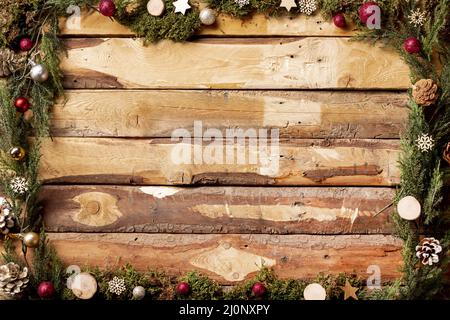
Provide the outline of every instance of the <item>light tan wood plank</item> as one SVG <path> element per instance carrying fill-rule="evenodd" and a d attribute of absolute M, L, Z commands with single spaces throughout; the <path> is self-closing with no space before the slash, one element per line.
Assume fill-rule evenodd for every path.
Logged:
<path fill-rule="evenodd" d="M 385 48 L 373 47 L 365 43 L 349 42 L 347 38 L 285 38 L 212 39 L 208 39 L 185 43 L 174 43 L 166 40 L 144 48 L 140 40 L 126 39 L 117 39 L 84 38 L 66 40 L 68 54 L 61 64 L 65 77 L 64 85 L 68 88 L 135 88 L 256 89 L 387 89 L 406 89 L 409 85 L 409 70 L 396 53 Z"/>
<path fill-rule="evenodd" d="M 280 277 L 306 279 L 315 277 L 319 272 L 334 274 L 342 272 L 355 272 L 363 277 L 367 277 L 366 271 L 369 265 L 378 265 L 381 269 L 383 282 L 400 276 L 399 269 L 401 265 L 401 241 L 391 236 L 374 235 L 358 236 L 254 235 L 191 235 L 169 234 L 104 234 L 50 233 L 49 237 L 63 261 L 68 264 L 87 265 L 113 268 L 129 263 L 139 270 L 144 271 L 156 268 L 175 275 L 194 270 L 198 270 L 222 283 L 231 283 L 248 278 L 256 272 L 262 264 L 269 267 L 273 267 Z"/>
<path fill-rule="evenodd" d="M 156 186 L 134 187 L 112 186 L 45 186 L 41 193 L 46 230 L 53 232 L 127 232 L 208 233 L 252 233 L 309 234 L 381 233 L 390 234 L 393 230 L 391 220 L 392 208 L 382 210 L 393 201 L 395 190 L 387 188 L 302 188 L 216 187 L 185 188 Z"/>
<path fill-rule="evenodd" d="M 310 140 L 280 141 L 278 153 L 275 141 L 257 140 L 252 139 L 252 148 L 248 142 L 240 150 L 237 143 L 227 145 L 222 141 L 217 140 L 215 145 L 217 149 L 213 150 L 209 142 L 194 141 L 181 143 L 167 139 L 76 138 L 56 138 L 44 141 L 42 147 L 43 158 L 41 162 L 40 177 L 47 182 L 96 183 L 126 183 L 168 185 L 178 184 L 183 185 L 195 184 L 284 185 L 390 185 L 397 184 L 399 180 L 399 172 L 397 166 L 399 151 L 399 141 L 385 140 Z M 266 151 L 259 152 L 257 147 L 264 147 L 265 142 L 267 147 Z M 222 154 L 221 158 L 207 158 L 215 152 L 216 156 Z M 184 163 L 180 161 L 180 154 L 187 155 Z M 239 162 L 238 154 L 242 157 Z"/>
<path fill-rule="evenodd" d="M 72 91 L 68 90 L 66 98 L 68 102 L 58 104 L 53 108 L 51 124 L 53 136 L 94 136 L 117 137 L 170 137 L 173 131 L 179 128 L 185 128 L 193 135 L 194 121 L 201 121 L 205 127 L 218 129 L 224 134 L 228 128 L 241 128 L 245 130 L 252 128 L 279 128 L 281 137 L 304 138 L 398 138 L 407 117 L 407 95 L 402 93 L 376 92 L 315 92 L 303 91 L 299 92 L 259 91 L 191 91 L 92 90 Z"/>
<path fill-rule="evenodd" d="M 200 30 L 199 35 L 204 36 L 333 36 L 337 37 L 342 36 L 348 36 L 353 34 L 351 25 L 345 30 L 335 27 L 333 23 L 324 19 L 319 14 L 312 16 L 301 15 L 294 17 L 287 16 L 275 17 L 267 17 L 261 14 L 256 14 L 249 18 L 244 19 L 234 18 L 226 14 L 222 14 L 217 17 L 216 23 L 212 26 L 205 26 Z M 135 35 L 128 27 L 124 26 L 117 22 L 103 16 L 94 10 L 83 10 L 82 13 L 79 27 L 73 24 L 74 19 L 62 19 L 60 24 L 62 36 L 124 36 L 131 37 Z"/>

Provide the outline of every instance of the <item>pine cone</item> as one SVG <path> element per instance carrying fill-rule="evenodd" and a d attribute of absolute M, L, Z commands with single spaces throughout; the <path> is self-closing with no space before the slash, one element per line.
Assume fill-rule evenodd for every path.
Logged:
<path fill-rule="evenodd" d="M 420 241 L 420 243 L 416 248 L 416 255 L 421 261 L 423 265 L 433 265 L 433 263 L 437 263 L 439 262 L 439 258 L 438 254 L 442 251 L 442 247 L 440 246 L 440 242 L 434 238 L 425 238 Z"/>
<path fill-rule="evenodd" d="M 413 87 L 412 95 L 415 102 L 419 105 L 425 106 L 429 106 L 436 102 L 438 96 L 437 92 L 438 88 L 437 84 L 431 79 L 422 79 L 417 81 Z"/>
<path fill-rule="evenodd" d="M 443 154 L 443 158 L 449 165 L 450 163 L 450 142 L 448 142 L 444 150 Z"/>
<path fill-rule="evenodd" d="M 12 51 L 13 50 L 7 49 L 0 49 L 0 77 L 5 77 L 9 76 L 13 73 L 20 69 L 24 64 L 26 60 L 26 56 L 23 54 L 17 54 Z"/>
<path fill-rule="evenodd" d="M 0 294 L 9 296 L 13 296 L 22 292 L 26 287 L 29 281 L 28 276 L 28 268 L 26 267 L 22 268 L 18 265 L 12 262 L 0 266 Z"/>
<path fill-rule="evenodd" d="M 12 208 L 10 204 L 5 198 L 1 197 L 0 198 L 0 232 L 3 234 L 8 234 L 11 228 L 15 227 L 15 221 L 13 216 L 11 213 Z"/>

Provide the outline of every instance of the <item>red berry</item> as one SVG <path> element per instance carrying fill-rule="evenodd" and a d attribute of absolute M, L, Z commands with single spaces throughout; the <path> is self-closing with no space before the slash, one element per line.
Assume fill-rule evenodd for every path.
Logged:
<path fill-rule="evenodd" d="M 369 1 L 360 6 L 358 11 L 360 19 L 362 23 L 366 24 L 368 19 L 373 13 L 373 12 L 374 11 L 370 10 L 370 7 L 374 5 L 378 6 L 377 2 Z"/>
<path fill-rule="evenodd" d="M 343 28 L 347 27 L 346 26 L 346 20 L 344 14 L 340 13 L 339 13 L 333 16 L 333 23 L 334 23 L 336 27 Z"/>
<path fill-rule="evenodd" d="M 28 51 L 32 49 L 34 45 L 33 41 L 29 38 L 22 38 L 19 44 L 21 51 Z"/>
<path fill-rule="evenodd" d="M 189 284 L 185 282 L 182 282 L 178 284 L 176 288 L 176 293 L 180 295 L 186 295 L 190 292 L 190 288 Z"/>
<path fill-rule="evenodd" d="M 252 288 L 252 293 L 257 297 L 262 297 L 266 292 L 266 288 L 264 284 L 258 282 L 254 284 Z"/>
<path fill-rule="evenodd" d="M 109 17 L 111 17 L 115 14 L 116 10 L 116 6 L 113 0 L 101 0 L 98 6 L 98 9 L 102 15 Z"/>
<path fill-rule="evenodd" d="M 406 52 L 411 53 L 409 54 L 419 53 L 421 49 L 421 45 L 420 41 L 417 38 L 413 37 L 409 37 L 411 38 L 407 38 L 404 42 L 404 44 L 403 46 Z"/>
<path fill-rule="evenodd" d="M 30 104 L 28 100 L 27 99 L 23 97 L 20 97 L 15 100 L 15 106 L 17 111 L 21 113 L 24 113 L 29 110 L 30 106 Z"/>
<path fill-rule="evenodd" d="M 49 281 L 43 281 L 45 282 L 41 282 L 38 287 L 37 292 L 40 298 L 44 299 L 53 297 L 55 293 L 55 289 L 53 283 Z"/>

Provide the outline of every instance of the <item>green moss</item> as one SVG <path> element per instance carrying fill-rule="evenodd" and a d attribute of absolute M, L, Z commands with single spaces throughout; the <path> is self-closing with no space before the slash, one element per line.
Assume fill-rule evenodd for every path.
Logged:
<path fill-rule="evenodd" d="M 219 299 L 222 295 L 222 289 L 220 285 L 215 281 L 197 272 L 190 272 L 185 276 L 180 279 L 180 281 L 187 282 L 190 286 L 191 290 L 190 294 L 185 298 L 192 300 L 215 300 Z M 184 299 L 184 297 L 177 296 L 178 299 Z"/>

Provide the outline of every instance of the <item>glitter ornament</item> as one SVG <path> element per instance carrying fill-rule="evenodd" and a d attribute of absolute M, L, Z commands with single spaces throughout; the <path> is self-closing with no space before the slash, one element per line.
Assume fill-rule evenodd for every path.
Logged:
<path fill-rule="evenodd" d="M 199 18 L 203 25 L 211 25 L 215 23 L 216 19 L 216 16 L 215 11 L 209 8 L 205 8 L 200 11 Z"/>

